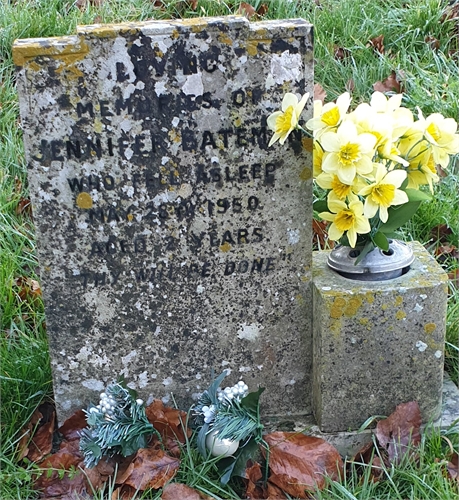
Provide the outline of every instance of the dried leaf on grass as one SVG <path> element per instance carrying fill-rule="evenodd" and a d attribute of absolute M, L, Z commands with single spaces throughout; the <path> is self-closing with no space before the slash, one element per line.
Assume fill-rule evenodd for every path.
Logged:
<path fill-rule="evenodd" d="M 319 249 L 323 249 L 327 247 L 332 249 L 334 246 L 334 242 L 328 238 L 327 224 L 328 225 L 327 221 L 319 221 L 314 218 L 312 222 L 313 232 L 313 244 Z"/>
<path fill-rule="evenodd" d="M 373 90 L 381 92 L 392 92 L 401 93 L 403 88 L 402 84 L 397 78 L 396 72 L 392 71 L 390 75 L 383 81 L 377 81 L 373 86 Z"/>
<path fill-rule="evenodd" d="M 130 486 L 138 490 L 144 490 L 148 488 L 158 489 L 164 487 L 165 484 L 173 478 L 180 465 L 180 460 L 170 456 L 160 449 L 149 448 L 138 450 L 131 462 L 123 473 L 117 477 L 116 483 Z"/>
<path fill-rule="evenodd" d="M 411 402 L 398 405 L 393 413 L 386 419 L 379 421 L 376 428 L 376 436 L 381 447 L 387 452 L 390 463 L 399 463 L 404 458 L 406 454 L 412 452 L 412 448 L 420 443 L 421 438 L 420 429 L 422 421 L 420 410 L 417 402 Z"/>
<path fill-rule="evenodd" d="M 39 423 L 43 416 L 39 409 L 36 409 L 32 415 L 27 425 L 22 430 L 23 433 L 18 443 L 17 449 L 18 451 L 18 460 L 22 460 L 25 456 L 26 457 L 29 451 L 29 445 L 32 436 L 35 431 L 38 427 Z"/>
<path fill-rule="evenodd" d="M 315 85 L 314 83 L 314 100 L 320 100 L 323 104 L 327 95 L 326 92 L 320 84 L 316 83 Z"/>
<path fill-rule="evenodd" d="M 253 17 L 257 14 L 256 9 L 251 5 L 245 2 L 241 2 L 237 13 L 240 15 L 243 15 L 249 19 Z"/>
<path fill-rule="evenodd" d="M 342 460 L 337 450 L 331 445 L 322 439 L 297 433 L 275 432 L 264 437 L 270 448 L 269 461 L 270 475 L 268 480 L 289 495 L 300 498 L 307 498 L 307 491 L 312 491 L 316 488 L 323 488 L 325 484 L 325 474 L 334 479 L 339 479 L 343 465 Z"/>
<path fill-rule="evenodd" d="M 20 277 L 15 279 L 15 283 L 18 288 L 18 292 L 17 293 L 19 297 L 22 301 L 26 301 L 27 299 L 34 300 L 42 295 L 41 288 L 39 282 L 33 279 L 26 277 Z"/>
<path fill-rule="evenodd" d="M 447 469 L 449 478 L 459 483 L 459 463 L 458 459 L 459 455 L 456 451 L 450 459 L 447 464 Z"/>
<path fill-rule="evenodd" d="M 104 2 L 104 0 L 76 0 L 75 5 L 77 7 L 82 11 L 83 11 L 87 8 L 88 4 L 94 6 L 101 6 Z"/>
<path fill-rule="evenodd" d="M 162 493 L 161 500 L 210 500 L 211 498 L 184 484 L 178 483 L 168 483 L 164 488 Z"/>
<path fill-rule="evenodd" d="M 30 216 L 32 216 L 32 207 L 30 199 L 26 198 L 21 198 L 18 203 L 16 207 L 16 214 L 20 215 L 23 214 Z"/>
<path fill-rule="evenodd" d="M 372 38 L 369 42 L 369 46 L 373 47 L 373 49 L 377 52 L 381 54 L 385 54 L 384 43 L 384 35 L 379 35 L 379 36 Z"/>
<path fill-rule="evenodd" d="M 342 62 L 349 58 L 351 53 L 348 49 L 334 45 L 334 58 Z"/>
<path fill-rule="evenodd" d="M 146 416 L 149 421 L 161 435 L 165 441 L 167 438 L 176 439 L 181 443 L 185 443 L 185 433 L 184 431 L 186 423 L 187 414 L 183 411 L 165 406 L 161 400 L 154 400 L 146 409 Z M 191 436 L 191 430 L 186 428 L 187 437 Z"/>
<path fill-rule="evenodd" d="M 439 50 L 440 48 L 440 41 L 434 37 L 430 35 L 425 37 L 425 42 L 430 46 L 432 50 Z"/>
<path fill-rule="evenodd" d="M 47 422 L 43 422 L 41 426 L 38 428 L 29 444 L 29 450 L 26 457 L 33 462 L 37 462 L 50 453 L 52 449 L 53 434 L 55 423 L 55 412 L 53 412 Z"/>

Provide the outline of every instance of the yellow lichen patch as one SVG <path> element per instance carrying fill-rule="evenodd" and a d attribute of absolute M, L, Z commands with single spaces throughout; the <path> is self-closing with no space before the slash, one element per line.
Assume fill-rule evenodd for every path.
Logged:
<path fill-rule="evenodd" d="M 101 38 L 116 38 L 123 30 L 123 24 L 102 24 L 100 25 L 93 25 L 92 27 L 86 26 L 77 28 L 79 32 L 96 37 Z M 129 32 L 129 28 L 125 28 L 123 32 Z M 134 31 L 137 32 L 137 30 Z"/>
<path fill-rule="evenodd" d="M 88 209 L 92 208 L 93 204 L 93 201 L 89 193 L 85 192 L 81 192 L 76 198 L 76 204 L 79 208 L 84 209 Z"/>
<path fill-rule="evenodd" d="M 310 167 L 305 167 L 300 173 L 299 178 L 304 181 L 305 181 L 309 180 L 312 176 L 312 172 Z"/>
<path fill-rule="evenodd" d="M 373 293 L 371 292 L 366 292 L 365 297 L 366 301 L 370 304 L 374 303 L 375 298 Z"/>
<path fill-rule="evenodd" d="M 229 252 L 227 251 L 231 250 L 231 245 L 227 242 L 224 243 L 224 244 L 219 247 L 222 252 Z"/>
<path fill-rule="evenodd" d="M 225 33 L 221 33 L 218 38 L 219 42 L 231 46 L 233 43 L 232 39 Z"/>
<path fill-rule="evenodd" d="M 242 125 L 242 121 L 240 117 L 237 117 L 233 122 L 234 126 L 236 127 L 240 127 Z"/>
<path fill-rule="evenodd" d="M 89 51 L 87 44 L 83 40 L 72 37 L 62 37 L 58 38 L 38 39 L 27 42 L 16 42 L 13 46 L 13 60 L 16 66 L 24 66 L 26 62 L 40 56 L 48 56 L 62 60 L 68 65 L 84 58 Z M 67 39 L 68 43 L 64 44 Z"/>
<path fill-rule="evenodd" d="M 403 297 L 399 295 L 395 298 L 395 306 L 399 306 L 403 304 Z"/>
<path fill-rule="evenodd" d="M 344 310 L 344 314 L 349 317 L 353 316 L 355 315 L 362 304 L 362 299 L 359 297 L 354 297 L 349 299 L 346 309 Z"/>
<path fill-rule="evenodd" d="M 179 38 L 180 34 L 178 30 L 176 29 L 175 29 L 172 31 L 171 38 L 175 39 Z"/>
<path fill-rule="evenodd" d="M 435 323 L 428 323 L 424 325 L 424 330 L 427 334 L 431 334 L 435 331 L 437 327 Z"/>
<path fill-rule="evenodd" d="M 367 318 L 359 318 L 359 323 L 364 326 L 367 326 L 369 323 L 369 319 Z"/>
<path fill-rule="evenodd" d="M 313 150 L 313 139 L 308 137 L 303 137 L 301 141 L 303 148 L 304 149 L 309 152 L 312 152 Z"/>
<path fill-rule="evenodd" d="M 339 339 L 341 337 L 342 323 L 340 319 L 334 319 L 330 324 L 330 330 L 332 333 L 335 340 Z"/>
<path fill-rule="evenodd" d="M 247 53 L 251 56 L 253 56 L 257 55 L 258 51 L 258 41 L 256 40 L 249 40 L 246 44 L 246 49 Z"/>
<path fill-rule="evenodd" d="M 330 309 L 330 317 L 336 319 L 340 318 L 344 313 L 344 308 L 346 305 L 346 301 L 344 298 L 340 297 L 336 297 Z"/>
<path fill-rule="evenodd" d="M 94 131 L 99 134 L 101 133 L 104 127 L 103 123 L 98 119 L 96 118 L 94 121 Z"/>
<path fill-rule="evenodd" d="M 401 320 L 405 318 L 406 318 L 406 313 L 402 310 L 398 310 L 395 316 L 397 320 Z"/>
<path fill-rule="evenodd" d="M 173 129 L 168 132 L 168 135 L 171 141 L 176 143 L 180 143 L 181 141 L 181 137 L 179 133 L 178 133 L 176 129 Z"/>
<path fill-rule="evenodd" d="M 132 222 L 133 218 L 134 220 L 134 215 L 130 213 L 128 214 L 127 215 L 127 220 L 130 222 Z"/>
<path fill-rule="evenodd" d="M 27 64 L 28 69 L 32 70 L 33 71 L 38 71 L 42 68 L 38 63 L 34 61 L 30 61 L 28 65 Z"/>
<path fill-rule="evenodd" d="M 387 304 L 383 304 L 382 303 L 381 308 L 383 311 L 387 310 L 388 306 Z"/>

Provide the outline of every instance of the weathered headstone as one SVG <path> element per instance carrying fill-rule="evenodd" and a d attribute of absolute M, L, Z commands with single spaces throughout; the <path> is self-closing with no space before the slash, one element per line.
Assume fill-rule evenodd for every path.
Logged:
<path fill-rule="evenodd" d="M 15 41 L 14 50 L 22 119 L 54 378 L 54 388 L 60 419 L 95 399 L 106 383 L 122 374 L 146 398 L 174 396 L 179 404 L 187 403 L 208 385 L 212 371 L 232 370 L 228 382 L 242 378 L 253 388 L 259 384 L 269 389 L 262 405 L 267 415 L 310 413 L 311 363 L 311 164 L 310 143 L 293 134 L 287 146 L 267 146 L 272 133 L 265 127 L 268 115 L 279 108 L 284 92 L 311 93 L 303 120 L 310 118 L 313 80 L 312 27 L 303 20 L 250 23 L 242 17 L 222 18 L 80 27 L 76 36 Z"/>

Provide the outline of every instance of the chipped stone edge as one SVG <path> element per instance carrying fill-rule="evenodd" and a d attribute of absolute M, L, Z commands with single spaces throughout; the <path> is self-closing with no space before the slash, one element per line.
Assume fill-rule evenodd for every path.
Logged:
<path fill-rule="evenodd" d="M 312 33 L 312 25 L 306 20 L 300 18 L 281 20 L 282 21 L 272 20 L 251 23 L 243 16 L 220 16 L 222 17 L 196 18 L 177 20 L 152 20 L 140 22 L 131 22 L 115 24 L 100 24 L 77 26 L 77 35 L 43 38 L 17 39 L 13 44 L 13 60 L 16 66 L 22 67 L 30 60 L 39 56 L 61 57 L 65 56 L 78 55 L 84 56 L 89 50 L 84 38 L 114 38 L 120 34 L 131 33 L 142 33 L 149 36 L 172 34 L 176 33 L 177 38 L 180 34 L 190 31 L 195 33 L 207 29 L 213 31 L 221 31 L 221 26 L 225 25 L 228 29 L 243 29 L 247 31 L 247 39 L 259 40 L 272 38 L 272 34 L 268 29 L 274 27 L 292 31 L 291 36 L 304 36 Z"/>

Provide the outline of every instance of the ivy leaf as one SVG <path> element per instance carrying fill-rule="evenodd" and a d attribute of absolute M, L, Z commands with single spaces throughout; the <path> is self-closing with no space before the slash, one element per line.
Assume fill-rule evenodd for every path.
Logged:
<path fill-rule="evenodd" d="M 220 481 L 225 486 L 233 476 L 245 477 L 245 473 L 248 461 L 254 457 L 258 452 L 258 444 L 254 438 L 251 438 L 245 446 L 239 448 L 234 457 L 235 458 L 231 458 L 231 462 L 223 471 Z M 219 464 L 226 465 L 227 461 L 223 462 L 219 462 Z"/>
<path fill-rule="evenodd" d="M 379 231 L 372 237 L 372 239 L 373 243 L 382 250 L 384 251 L 388 251 L 389 249 L 389 243 L 388 239 L 385 234 Z"/>
<path fill-rule="evenodd" d="M 259 404 L 259 399 L 261 394 L 264 392 L 265 388 L 264 388 L 259 387 L 258 391 L 249 393 L 248 395 L 241 399 L 240 406 L 252 412 L 257 413 Z"/>
<path fill-rule="evenodd" d="M 388 210 L 388 214 L 389 214 L 387 222 L 382 224 L 379 228 L 379 231 L 386 234 L 395 231 L 405 224 L 415 213 L 419 207 L 421 201 L 410 201 L 402 205 L 395 207 L 390 207 Z"/>

